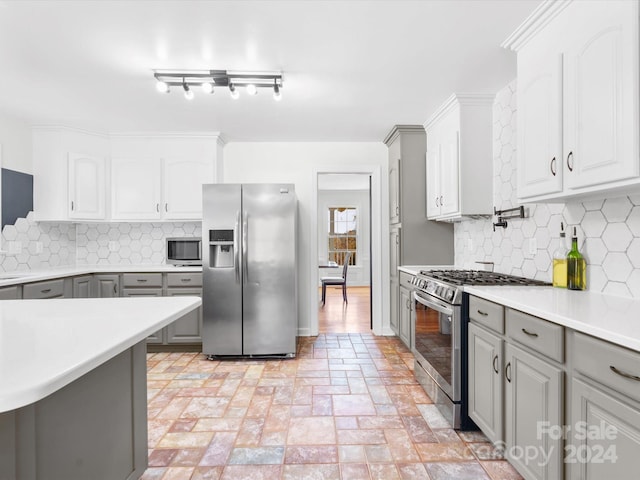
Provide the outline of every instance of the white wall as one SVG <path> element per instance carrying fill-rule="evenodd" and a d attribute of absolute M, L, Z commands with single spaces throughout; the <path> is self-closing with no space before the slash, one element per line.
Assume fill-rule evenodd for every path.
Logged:
<path fill-rule="evenodd" d="M 328 256 L 328 246 L 327 242 L 328 228 L 328 208 L 337 206 L 356 207 L 358 212 L 357 225 L 357 254 L 356 258 L 357 264 L 348 268 L 347 282 L 348 286 L 368 286 L 370 282 L 369 274 L 370 270 L 370 254 L 369 250 L 370 238 L 369 195 L 369 191 L 323 190 L 318 190 L 318 260 L 326 263 Z M 328 270 L 319 272 L 319 276 L 340 276 L 342 272 L 340 268 L 334 271 Z"/>
<path fill-rule="evenodd" d="M 13 170 L 26 173 L 32 173 L 32 148 L 31 127 L 25 122 L 19 119 L 0 113 L 0 143 L 2 146 L 2 168 Z"/>
<path fill-rule="evenodd" d="M 228 143 L 224 149 L 223 183 L 265 183 L 274 182 L 295 184 L 298 201 L 298 253 L 299 331 L 301 335 L 310 334 L 311 301 L 316 311 L 316 296 L 309 295 L 313 287 L 309 284 L 310 268 L 316 269 L 315 261 L 312 266 L 310 259 L 317 256 L 315 252 L 310 252 L 312 225 L 316 220 L 316 213 L 313 209 L 316 174 L 319 168 L 329 172 L 334 165 L 340 172 L 345 166 L 372 165 L 379 165 L 383 174 L 381 194 L 385 211 L 381 212 L 382 218 L 388 218 L 388 197 L 387 148 L 382 142 L 358 143 L 281 143 L 254 142 L 250 143 Z M 383 265 L 388 264 L 388 231 L 382 232 L 380 257 Z M 388 310 L 386 303 L 382 308 Z"/>

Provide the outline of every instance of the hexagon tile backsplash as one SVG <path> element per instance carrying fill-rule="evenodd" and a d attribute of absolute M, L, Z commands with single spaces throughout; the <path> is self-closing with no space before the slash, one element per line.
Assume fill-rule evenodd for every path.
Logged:
<path fill-rule="evenodd" d="M 553 253 L 558 246 L 560 221 L 569 227 L 577 227 L 580 249 L 587 261 L 587 290 L 627 297 L 640 298 L 640 195 L 592 201 L 548 204 L 525 204 L 528 219 L 509 219 L 507 229 L 499 228 L 494 232 L 492 226 L 493 219 L 466 219 L 454 225 L 455 237 L 455 265 L 466 268 L 479 268 L 475 261 L 494 261 L 494 271 L 551 281 L 552 273 L 551 265 Z M 494 120 L 493 133 L 494 205 L 499 209 L 507 209 L 518 205 L 516 195 L 516 84 L 514 80 L 496 95 L 493 113 Z M 567 227 L 567 248 L 570 242 L 570 231 Z"/>

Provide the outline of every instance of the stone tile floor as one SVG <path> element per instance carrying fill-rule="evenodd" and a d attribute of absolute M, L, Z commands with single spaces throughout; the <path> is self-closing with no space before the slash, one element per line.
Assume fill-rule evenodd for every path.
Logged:
<path fill-rule="evenodd" d="M 157 353 L 148 355 L 149 465 L 142 480 L 206 479 L 261 480 L 281 479 L 292 480 L 378 480 L 405 479 L 508 480 L 521 478 L 506 461 L 497 459 L 487 439 L 479 432 L 456 432 L 450 428 L 417 382 L 413 374 L 413 356 L 396 337 L 377 337 L 371 334 L 322 334 L 317 337 L 299 337 L 297 358 L 285 360 L 208 361 L 201 353 Z"/>

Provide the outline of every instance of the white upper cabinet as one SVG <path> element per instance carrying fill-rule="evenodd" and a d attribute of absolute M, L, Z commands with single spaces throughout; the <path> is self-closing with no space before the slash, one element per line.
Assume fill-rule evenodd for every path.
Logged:
<path fill-rule="evenodd" d="M 213 183 L 213 162 L 206 159 L 189 159 L 169 158 L 163 160 L 163 185 L 164 199 L 163 214 L 166 219 L 202 219 L 202 183 Z"/>
<path fill-rule="evenodd" d="M 63 127 L 38 127 L 33 129 L 34 195 L 34 213 L 38 221 L 150 221 L 197 220 L 202 217 L 202 184 L 217 182 L 221 174 L 222 150 L 223 143 L 217 134 L 100 135 Z"/>
<path fill-rule="evenodd" d="M 81 154 L 69 153 L 68 160 L 68 216 L 72 219 L 88 219 L 93 220 L 104 219 L 106 215 L 105 206 L 105 186 L 106 182 L 105 171 L 105 159 Z"/>
<path fill-rule="evenodd" d="M 640 184 L 638 97 L 639 91 L 638 2 L 614 0 L 585 1 L 544 3 L 504 44 L 518 51 L 518 198 L 524 201 L 551 201 L 577 197 L 595 197 L 615 190 L 624 191 L 636 189 Z"/>
<path fill-rule="evenodd" d="M 425 124 L 427 139 L 426 168 L 426 210 L 428 219 L 452 221 L 471 215 L 489 215 L 493 213 L 492 196 L 493 181 L 492 136 L 492 108 L 494 95 L 453 94 Z"/>
<path fill-rule="evenodd" d="M 161 160 L 154 158 L 113 158 L 111 162 L 111 216 L 113 220 L 152 220 L 161 218 Z"/>

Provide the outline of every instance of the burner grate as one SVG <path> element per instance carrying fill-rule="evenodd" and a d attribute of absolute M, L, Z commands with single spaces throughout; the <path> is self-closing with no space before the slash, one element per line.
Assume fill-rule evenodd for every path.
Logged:
<path fill-rule="evenodd" d="M 529 285 L 549 285 L 549 283 L 539 280 L 499 273 L 480 270 L 426 270 L 420 272 L 421 274 L 437 280 L 455 285 L 520 285 L 524 286 Z"/>

